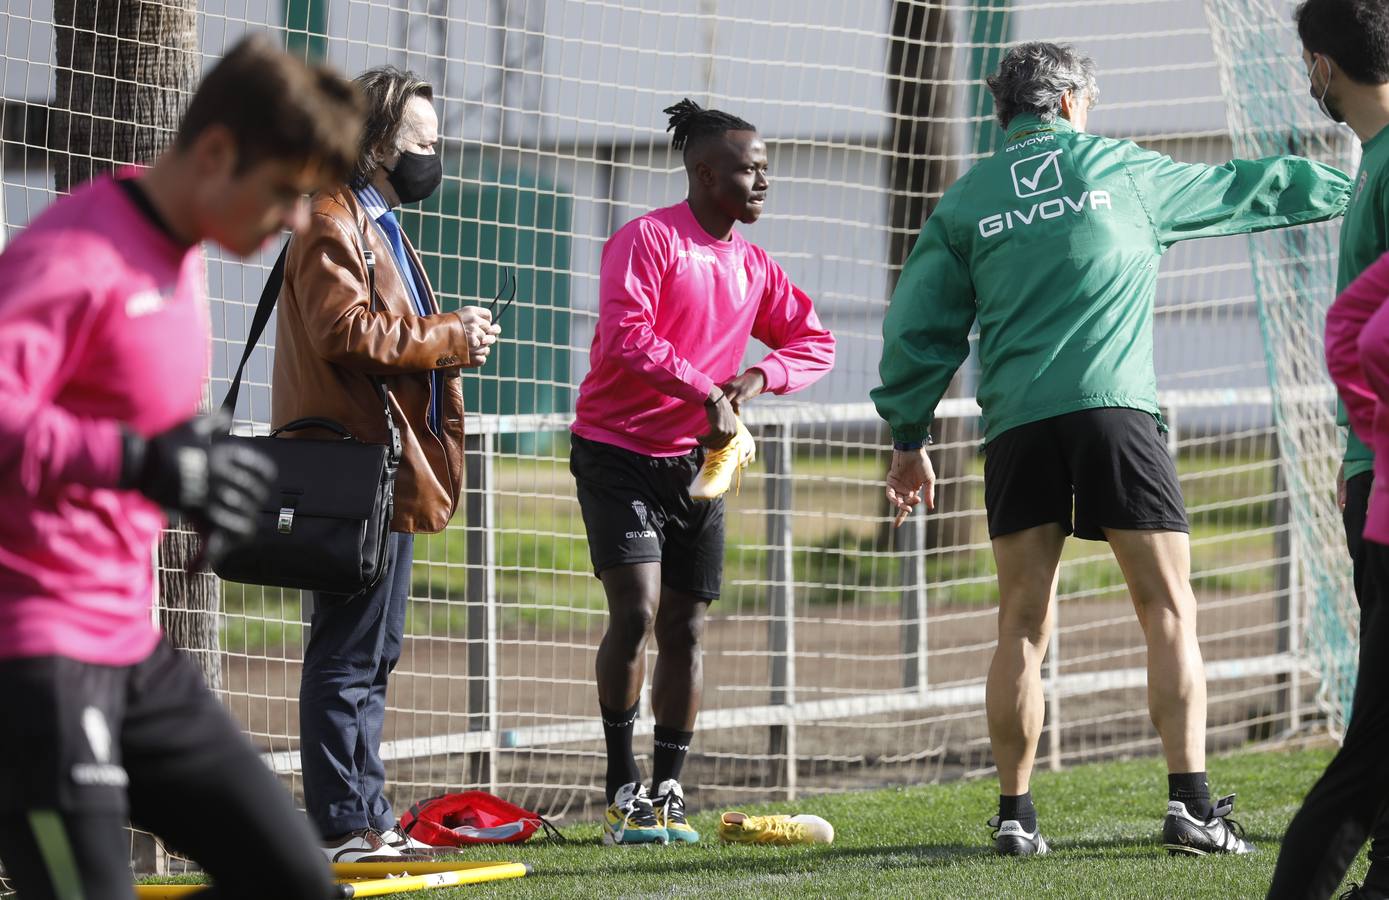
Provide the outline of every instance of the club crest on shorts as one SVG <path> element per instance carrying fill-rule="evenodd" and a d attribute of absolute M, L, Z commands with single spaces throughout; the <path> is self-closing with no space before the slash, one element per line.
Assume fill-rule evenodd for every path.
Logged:
<path fill-rule="evenodd" d="M 92 752 L 95 763 L 78 763 L 73 766 L 71 775 L 75 783 L 86 786 L 125 787 L 128 783 L 128 776 L 122 767 L 111 763 L 112 737 L 106 718 L 100 710 L 93 706 L 87 706 L 81 714 L 81 726 Z"/>
<path fill-rule="evenodd" d="M 648 526 L 648 509 L 642 500 L 633 500 L 630 504 L 640 526 L 638 530 L 629 531 L 624 535 L 627 539 L 650 538 L 656 537 L 655 531 Z"/>

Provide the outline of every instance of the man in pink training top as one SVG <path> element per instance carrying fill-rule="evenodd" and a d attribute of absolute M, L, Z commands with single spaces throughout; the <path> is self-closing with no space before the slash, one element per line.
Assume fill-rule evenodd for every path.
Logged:
<path fill-rule="evenodd" d="M 766 149 L 755 128 L 740 118 L 686 101 L 667 109 L 675 149 L 682 149 L 689 187 L 687 201 L 646 214 L 622 227 L 606 244 L 602 255 L 599 318 L 590 354 L 591 370 L 580 387 L 570 460 L 596 573 L 605 589 L 611 619 L 597 655 L 596 677 L 607 750 L 605 844 L 692 842 L 699 836 L 687 823 L 679 778 L 699 708 L 702 678 L 701 643 L 707 607 L 720 593 L 724 539 L 723 499 L 699 502 L 691 498 L 691 484 L 710 450 L 733 446 L 741 404 L 765 391 L 780 394 L 805 388 L 832 368 L 835 341 L 818 320 L 810 300 L 764 251 L 743 239 L 733 225 L 758 221 L 768 187 Z M 642 783 L 631 746 L 648 638 L 654 630 L 658 651 L 652 682 L 655 746 L 652 779 L 655 804 Z M 753 367 L 737 374 L 750 336 L 774 351 Z"/>
<path fill-rule="evenodd" d="M 50 206 L 0 256 L 0 571 L 0 851 L 10 884 L 25 898 L 133 898 L 127 819 L 195 859 L 213 877 L 216 897 L 328 897 L 332 888 L 327 866 L 306 820 L 191 664 L 161 637 L 152 619 L 154 549 L 168 509 L 194 525 L 208 543 L 233 541 L 252 532 L 274 468 L 259 452 L 210 441 L 212 427 L 196 416 L 209 367 L 209 322 L 201 241 L 212 240 L 238 255 L 250 254 L 283 229 L 306 222 L 305 195 L 345 177 L 355 159 L 361 102 L 351 84 L 327 69 L 306 67 L 261 37 L 240 43 L 211 71 L 192 99 L 172 147 L 148 169 L 96 180 Z"/>
<path fill-rule="evenodd" d="M 1359 669 L 1349 722 L 1342 745 L 1290 824 L 1270 890 L 1269 897 L 1331 896 L 1389 800 L 1389 771 L 1384 764 L 1384 748 L 1389 740 L 1389 624 L 1389 615 L 1383 612 L 1389 602 L 1389 302 L 1389 257 L 1386 253 L 1349 284 L 1328 309 L 1325 342 L 1328 368 L 1356 435 L 1374 455 L 1374 471 L 1363 534 L 1363 555 L 1357 571 L 1358 592 L 1363 604 Z M 1346 896 L 1381 896 L 1356 889 Z"/>

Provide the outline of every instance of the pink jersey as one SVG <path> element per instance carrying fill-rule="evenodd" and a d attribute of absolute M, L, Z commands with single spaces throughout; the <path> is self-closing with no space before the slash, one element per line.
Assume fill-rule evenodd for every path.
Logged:
<path fill-rule="evenodd" d="M 142 214 L 112 178 L 102 178 L 55 202 L 0 254 L 0 544 L 0 659 L 58 655 L 96 664 L 129 665 L 149 655 L 159 638 L 152 617 L 154 548 L 165 519 L 160 509 L 137 493 L 114 489 L 121 469 L 120 423 L 148 436 L 166 429 L 196 413 L 209 366 L 209 327 L 203 288 L 204 266 L 200 249 L 180 246 Z"/>
<path fill-rule="evenodd" d="M 606 243 L 602 255 L 598 322 L 590 353 L 590 371 L 580 387 L 573 432 L 584 438 L 615 445 L 650 456 L 673 456 L 690 452 L 709 425 L 703 404 L 713 388 L 736 376 L 750 336 L 773 349 L 756 367 L 765 375 L 767 390 L 778 395 L 805 388 L 830 370 L 834 360 L 835 340 L 819 322 L 810 300 L 768 255 L 736 232 L 725 242 L 706 233 L 685 201 L 630 221 Z"/>

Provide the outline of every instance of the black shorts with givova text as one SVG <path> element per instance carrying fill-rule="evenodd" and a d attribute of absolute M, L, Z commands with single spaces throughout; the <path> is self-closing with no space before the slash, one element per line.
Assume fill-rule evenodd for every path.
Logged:
<path fill-rule="evenodd" d="M 1190 531 L 1181 490 L 1162 426 L 1153 414 L 1136 409 L 1108 407 L 1082 410 L 1020 425 L 997 436 L 985 446 L 985 500 L 991 539 L 1054 522 L 1079 538 L 1106 541 L 1104 529 Z"/>
<path fill-rule="evenodd" d="M 725 527 L 724 499 L 696 502 L 690 498 L 689 488 L 703 462 L 705 452 L 702 447 L 682 456 L 652 457 L 609 444 L 592 441 L 571 433 L 570 469 L 577 483 L 577 494 L 588 537 L 591 560 L 596 576 L 615 566 L 660 561 L 662 586 L 708 601 L 718 598 L 721 588 Z"/>

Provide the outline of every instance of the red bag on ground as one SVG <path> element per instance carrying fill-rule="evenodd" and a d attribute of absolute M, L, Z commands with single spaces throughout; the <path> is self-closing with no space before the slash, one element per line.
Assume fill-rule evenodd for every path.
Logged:
<path fill-rule="evenodd" d="M 400 821 L 403 831 L 416 840 L 435 847 L 452 847 L 479 844 L 522 843 L 542 827 L 552 839 L 563 842 L 564 838 L 552 824 L 538 814 L 510 803 L 485 791 L 475 790 L 437 796 L 413 805 Z"/>

